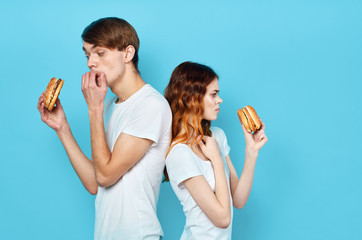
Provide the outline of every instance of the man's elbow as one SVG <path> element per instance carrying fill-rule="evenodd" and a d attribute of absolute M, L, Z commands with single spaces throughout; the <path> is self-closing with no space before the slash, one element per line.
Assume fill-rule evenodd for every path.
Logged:
<path fill-rule="evenodd" d="M 117 182 L 110 176 L 105 176 L 101 174 L 97 174 L 96 177 L 96 179 L 98 186 L 103 187 L 109 187 L 115 184 Z"/>
<path fill-rule="evenodd" d="M 92 195 L 96 195 L 98 191 L 98 187 L 93 187 L 89 189 L 87 189 L 90 194 Z"/>
<path fill-rule="evenodd" d="M 95 182 L 94 184 L 85 184 L 84 186 L 89 193 L 93 195 L 96 195 L 98 191 L 98 186 Z"/>
<path fill-rule="evenodd" d="M 108 187 L 109 183 L 109 180 L 105 177 L 97 176 L 96 178 L 97 184 L 101 187 Z"/>

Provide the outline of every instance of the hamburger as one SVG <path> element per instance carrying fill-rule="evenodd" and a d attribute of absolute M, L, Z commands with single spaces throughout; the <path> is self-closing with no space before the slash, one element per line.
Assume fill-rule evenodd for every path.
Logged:
<path fill-rule="evenodd" d="M 61 89 L 64 83 L 64 80 L 53 77 L 48 84 L 44 96 L 44 106 L 50 111 L 52 111 L 55 103 L 57 99 Z"/>
<path fill-rule="evenodd" d="M 261 127 L 261 123 L 259 118 L 254 108 L 253 107 L 248 105 L 249 106 L 243 107 L 244 108 L 238 110 L 237 112 L 240 122 L 244 125 L 245 129 L 249 132 L 256 132 Z"/>

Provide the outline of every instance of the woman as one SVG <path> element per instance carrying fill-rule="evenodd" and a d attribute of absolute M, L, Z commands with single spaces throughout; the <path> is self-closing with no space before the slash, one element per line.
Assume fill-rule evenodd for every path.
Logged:
<path fill-rule="evenodd" d="M 220 128 L 211 127 L 211 122 L 217 118 L 222 100 L 219 96 L 218 76 L 212 69 L 204 65 L 190 62 L 183 62 L 173 72 L 169 84 L 165 91 L 165 96 L 171 107 L 173 117 L 171 146 L 167 155 L 165 177 L 169 180 L 174 191 L 183 206 L 183 210 L 186 216 L 186 224 L 181 239 L 231 239 L 232 206 L 241 209 L 245 204 L 250 194 L 258 152 L 268 140 L 264 132 L 265 126 L 263 122 L 261 129 L 254 134 L 248 133 L 242 125 L 246 141 L 245 158 L 243 171 L 239 179 L 229 155 L 229 148 L 225 134 Z"/>

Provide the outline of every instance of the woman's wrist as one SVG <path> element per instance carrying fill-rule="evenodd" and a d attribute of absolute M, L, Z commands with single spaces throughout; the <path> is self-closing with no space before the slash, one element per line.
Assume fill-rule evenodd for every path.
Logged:
<path fill-rule="evenodd" d="M 245 158 L 247 159 L 256 160 L 258 156 L 259 151 L 257 150 L 252 149 L 248 148 L 246 148 L 245 151 Z"/>
<path fill-rule="evenodd" d="M 211 161 L 213 165 L 222 164 L 223 164 L 223 161 L 221 155 L 217 155 L 219 156 L 215 156 L 210 159 L 210 161 Z"/>

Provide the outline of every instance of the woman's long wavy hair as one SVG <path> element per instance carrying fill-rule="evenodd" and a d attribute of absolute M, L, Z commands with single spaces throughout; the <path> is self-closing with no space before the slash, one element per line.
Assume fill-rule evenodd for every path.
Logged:
<path fill-rule="evenodd" d="M 203 119 L 204 110 L 204 106 L 203 102 L 207 87 L 213 80 L 218 78 L 217 74 L 209 67 L 204 65 L 192 62 L 183 62 L 175 68 L 171 76 L 170 81 L 165 91 L 165 96 L 171 108 L 173 117 L 172 122 L 172 133 L 171 144 L 167 154 L 176 144 L 181 143 L 190 144 L 192 147 L 198 144 L 201 140 L 203 136 L 211 136 L 210 125 L 211 127 L 211 122 L 207 120 Z M 169 181 L 166 167 L 164 171 L 165 176 L 164 181 Z"/>

